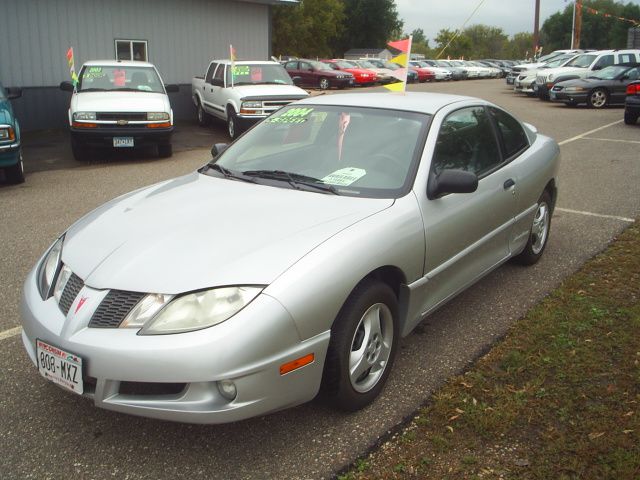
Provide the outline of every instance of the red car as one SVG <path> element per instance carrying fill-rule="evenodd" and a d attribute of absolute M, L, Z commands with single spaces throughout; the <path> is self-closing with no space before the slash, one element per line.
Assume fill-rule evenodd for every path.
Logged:
<path fill-rule="evenodd" d="M 333 59 L 329 60 L 323 60 L 321 61 L 331 66 L 335 70 L 342 70 L 351 73 L 354 77 L 356 84 L 365 86 L 372 85 L 378 82 L 378 78 L 376 73 L 370 70 L 363 69 L 348 61 L 339 59 Z"/>
<path fill-rule="evenodd" d="M 421 83 L 434 80 L 435 78 L 435 73 L 431 70 L 427 68 L 418 66 L 414 64 L 412 64 L 408 67 L 412 70 L 416 71 L 418 77 L 418 81 Z"/>

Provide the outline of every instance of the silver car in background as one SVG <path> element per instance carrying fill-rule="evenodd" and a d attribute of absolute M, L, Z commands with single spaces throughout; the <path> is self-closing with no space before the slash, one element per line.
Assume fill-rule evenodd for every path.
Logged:
<path fill-rule="evenodd" d="M 223 423 L 260 415 L 306 402 L 319 395 L 332 405 L 343 410 L 359 410 L 379 395 L 391 370 L 400 341 L 429 314 L 507 260 L 533 265 L 545 251 L 557 192 L 558 144 L 494 105 L 472 97 L 422 93 L 369 93 L 319 96 L 283 107 L 230 145 L 215 145 L 213 160 L 195 172 L 132 192 L 110 201 L 76 222 L 54 242 L 27 276 L 21 304 L 24 347 L 40 374 L 64 389 L 91 398 L 98 407 L 136 415 L 194 423 Z"/>

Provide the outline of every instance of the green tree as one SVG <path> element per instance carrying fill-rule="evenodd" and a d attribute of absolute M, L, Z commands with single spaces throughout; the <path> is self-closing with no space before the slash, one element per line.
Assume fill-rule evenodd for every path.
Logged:
<path fill-rule="evenodd" d="M 467 56 L 478 59 L 487 58 L 502 58 L 504 55 L 504 51 L 508 41 L 508 37 L 501 28 L 487 26 L 485 25 L 474 25 L 466 28 L 463 32 L 463 35 L 470 40 L 471 46 L 471 50 Z"/>
<path fill-rule="evenodd" d="M 303 0 L 296 6 L 273 6 L 272 24 L 273 28 L 273 39 L 272 50 L 274 55 L 292 55 L 312 58 L 333 56 L 333 45 L 342 33 L 344 22 L 344 6 L 342 0 Z"/>
<path fill-rule="evenodd" d="M 611 0 L 584 0 L 583 7 L 580 48 L 601 49 L 613 49 L 626 47 L 628 28 L 633 25 L 629 22 L 621 21 L 614 17 L 620 17 L 640 21 L 640 6 L 632 3 L 625 4 Z M 546 52 L 564 48 L 571 48 L 571 35 L 573 19 L 573 5 L 568 5 L 563 11 L 555 13 L 545 21 L 541 29 L 541 40 Z M 599 14 L 589 13 L 588 8 L 597 10 Z"/>
<path fill-rule="evenodd" d="M 461 57 L 468 58 L 471 51 L 471 40 L 462 33 L 458 34 L 454 31 L 447 29 L 441 29 L 438 33 L 435 39 L 436 45 L 435 51 L 438 58 L 459 58 Z"/>
<path fill-rule="evenodd" d="M 532 53 L 533 38 L 533 34 L 528 32 L 522 32 L 514 35 L 509 40 L 505 50 L 503 58 L 508 59 L 524 59 L 527 55 Z"/>
<path fill-rule="evenodd" d="M 384 48 L 389 40 L 398 40 L 402 34 L 403 21 L 399 19 L 394 0 L 343 0 L 345 19 L 345 27 L 342 35 L 335 44 L 339 55 L 352 48 Z"/>

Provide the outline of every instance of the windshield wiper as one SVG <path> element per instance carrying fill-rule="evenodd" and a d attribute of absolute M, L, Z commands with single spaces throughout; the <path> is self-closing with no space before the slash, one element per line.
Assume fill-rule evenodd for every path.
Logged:
<path fill-rule="evenodd" d="M 295 173 L 278 170 L 250 170 L 242 172 L 242 174 L 247 176 L 268 179 L 286 181 L 295 189 L 301 189 L 300 186 L 311 187 L 323 192 L 331 193 L 339 196 L 339 194 L 334 186 L 325 183 L 320 179 L 313 177 Z"/>
<path fill-rule="evenodd" d="M 103 91 L 107 91 L 107 89 L 103 88 L 87 88 L 79 90 L 79 92 L 88 92 Z"/>
<path fill-rule="evenodd" d="M 235 171 L 230 170 L 217 163 L 210 162 L 201 169 L 201 173 L 205 173 L 209 169 L 215 170 L 220 173 L 226 178 L 239 180 L 251 183 L 256 183 L 254 178 L 245 175 Z"/>

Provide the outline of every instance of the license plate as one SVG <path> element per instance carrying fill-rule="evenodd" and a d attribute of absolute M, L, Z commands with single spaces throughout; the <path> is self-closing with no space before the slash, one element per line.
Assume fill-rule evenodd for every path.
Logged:
<path fill-rule="evenodd" d="M 114 137 L 113 140 L 113 146 L 117 148 L 120 147 L 134 147 L 134 138 L 132 137 Z"/>
<path fill-rule="evenodd" d="M 82 358 L 72 353 L 68 352 L 39 340 L 36 340 L 36 350 L 39 373 L 46 378 L 56 384 L 71 391 L 79 394 L 83 394 L 82 365 Z"/>

